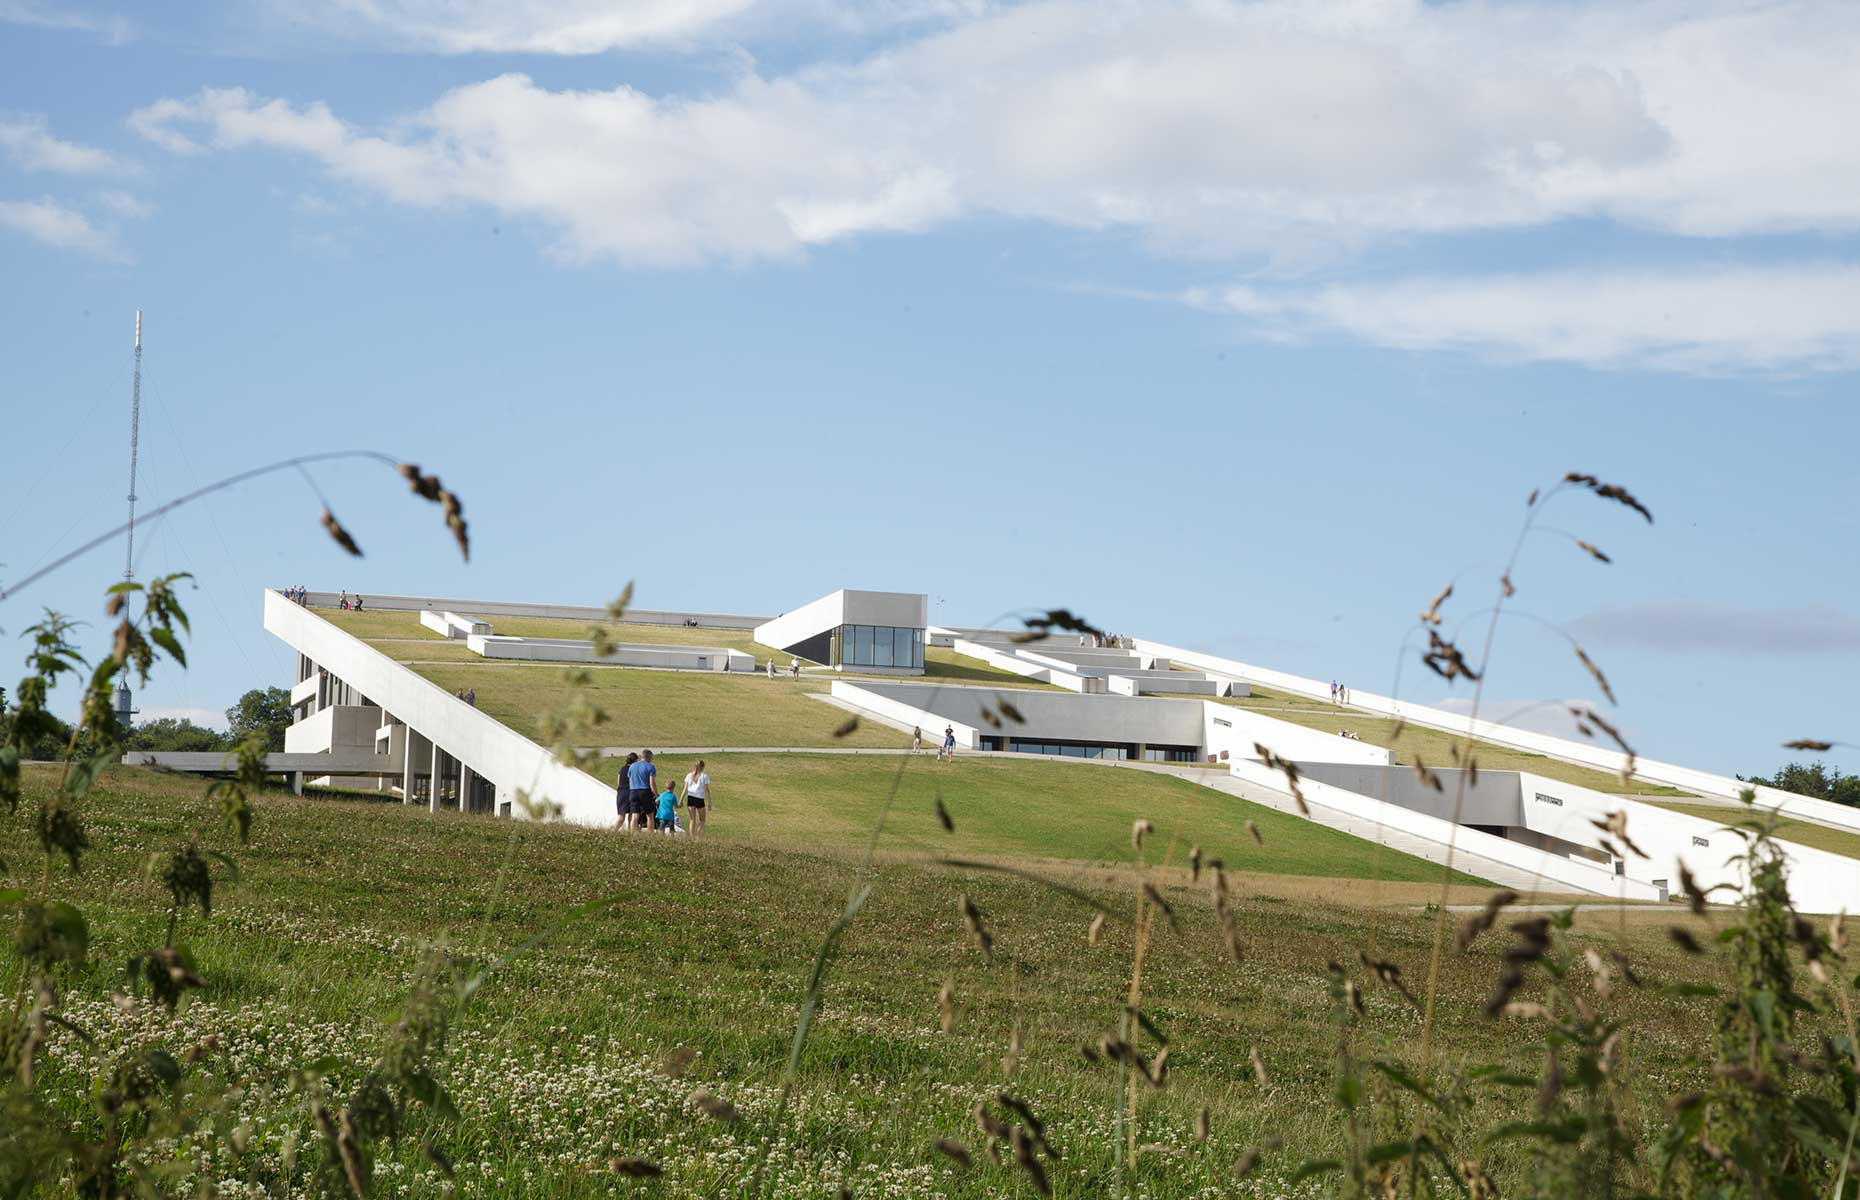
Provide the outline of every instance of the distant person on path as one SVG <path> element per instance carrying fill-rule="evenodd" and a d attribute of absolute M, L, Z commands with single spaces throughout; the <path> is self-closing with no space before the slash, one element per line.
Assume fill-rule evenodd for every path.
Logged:
<path fill-rule="evenodd" d="M 351 604 L 346 589 L 341 592 L 340 609 L 346 611 L 351 609 Z"/>
<path fill-rule="evenodd" d="M 953 762 L 955 743 L 955 737 L 952 726 L 946 726 L 941 748 L 938 755 L 939 761 Z"/>
<path fill-rule="evenodd" d="M 776 679 L 776 663 L 772 654 L 767 664 L 767 675 L 770 680 Z"/>
<path fill-rule="evenodd" d="M 790 673 L 792 678 L 798 680 L 801 670 L 800 662 L 797 656 L 791 659 Z"/>
<path fill-rule="evenodd" d="M 657 798 L 657 807 L 654 828 L 669 834 L 678 832 L 676 813 L 678 799 L 672 782 L 667 781 Z"/>
<path fill-rule="evenodd" d="M 358 612 L 363 611 L 363 598 L 359 593 L 354 599 L 353 610 Z"/>
<path fill-rule="evenodd" d="M 653 811 L 652 804 L 656 789 L 656 769 L 652 761 L 653 755 L 651 750 L 643 750 L 638 760 L 627 767 L 626 772 L 631 794 L 631 806 L 636 828 L 644 828 Z"/>
<path fill-rule="evenodd" d="M 913 735 L 912 748 L 913 752 L 920 752 L 922 744 L 922 732 L 921 727 L 913 727 Z"/>
<path fill-rule="evenodd" d="M 618 831 L 629 829 L 632 821 L 631 788 L 629 770 L 639 757 L 637 753 L 629 752 L 618 774 L 615 794 L 616 818 L 614 829 Z"/>
<path fill-rule="evenodd" d="M 1330 697 L 1333 704 L 1339 703 L 1339 685 L 1334 678 L 1330 684 Z"/>
<path fill-rule="evenodd" d="M 464 698 L 467 704 L 475 708 L 476 704 L 476 696 L 475 689 L 468 689 L 465 693 Z"/>
<path fill-rule="evenodd" d="M 685 801 L 690 817 L 689 833 L 694 837 L 703 834 L 711 801 L 711 781 L 705 769 L 705 760 L 698 760 L 684 780 Z"/>

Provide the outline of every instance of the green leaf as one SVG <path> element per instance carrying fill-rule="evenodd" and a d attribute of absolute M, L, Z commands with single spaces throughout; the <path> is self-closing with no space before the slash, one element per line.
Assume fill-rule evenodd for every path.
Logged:
<path fill-rule="evenodd" d="M 1354 1109 L 1360 1101 L 1362 1092 L 1361 1081 L 1353 1075 L 1346 1074 L 1340 1076 L 1337 1082 L 1335 1096 L 1340 1106 L 1346 1109 Z"/>
<path fill-rule="evenodd" d="M 1366 1162 L 1378 1165 L 1408 1157 L 1415 1152 L 1415 1143 L 1407 1138 L 1385 1143 L 1370 1148 L 1366 1155 Z"/>
<path fill-rule="evenodd" d="M 1301 1165 L 1289 1181 L 1289 1185 L 1294 1186 L 1308 1178 L 1340 1171 L 1342 1167 L 1341 1161 L 1330 1159 L 1308 1161 Z"/>
<path fill-rule="evenodd" d="M 208 851 L 207 856 L 219 862 L 226 871 L 226 882 L 237 882 L 240 878 L 240 870 L 236 861 L 231 857 L 223 852 L 215 851 Z"/>
<path fill-rule="evenodd" d="M 169 629 L 158 626 L 151 629 L 149 635 L 154 642 L 161 647 L 182 667 L 186 666 L 185 653 L 179 641 Z"/>
<path fill-rule="evenodd" d="M 1369 1065 L 1399 1086 L 1413 1094 L 1443 1113 L 1447 1111 L 1445 1106 L 1425 1085 L 1401 1068 L 1391 1063 L 1380 1060 L 1372 1060 Z"/>
<path fill-rule="evenodd" d="M 47 964 L 61 961 L 80 965 L 88 953 L 88 929 L 86 921 L 80 910 L 63 901 L 51 901 L 41 905 L 33 904 L 22 907 L 19 943 L 22 956 L 29 960 Z"/>
<path fill-rule="evenodd" d="M 1584 1127 L 1581 1118 L 1572 1118 L 1561 1121 L 1523 1121 L 1500 1123 L 1485 1138 L 1486 1142 L 1519 1138 L 1536 1138 L 1560 1144 L 1576 1144 L 1583 1137 Z"/>

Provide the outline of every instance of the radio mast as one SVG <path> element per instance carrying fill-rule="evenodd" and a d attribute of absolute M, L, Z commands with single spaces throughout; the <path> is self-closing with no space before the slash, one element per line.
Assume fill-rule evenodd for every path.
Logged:
<path fill-rule="evenodd" d="M 132 380 L 132 399 L 128 507 L 129 518 L 124 580 L 133 580 L 134 566 L 134 528 L 139 445 L 141 343 L 141 313 L 138 309 L 135 315 L 134 368 Z M 125 733 L 129 731 L 135 712 L 127 682 L 123 678 L 115 692 L 115 713 L 119 729 Z"/>
<path fill-rule="evenodd" d="M 128 512 L 129 522 L 124 580 L 132 580 L 134 567 L 134 530 L 139 441 L 141 341 L 141 312 L 137 309 L 135 317 L 134 358 L 129 469 Z"/>

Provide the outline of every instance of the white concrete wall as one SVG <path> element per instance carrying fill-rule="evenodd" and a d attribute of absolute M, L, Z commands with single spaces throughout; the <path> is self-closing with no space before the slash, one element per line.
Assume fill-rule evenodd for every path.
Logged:
<path fill-rule="evenodd" d="M 1378 825 L 1444 844 L 1448 842 L 1472 855 L 1507 864 L 1541 877 L 1546 890 L 1580 892 L 1638 900 L 1657 900 L 1660 894 L 1651 885 L 1631 878 L 1617 877 L 1603 868 L 1541 851 L 1522 844 L 1463 827 L 1454 827 L 1451 822 L 1312 779 L 1300 782 L 1307 802 L 1375 821 Z M 1238 761 L 1232 764 L 1230 773 L 1244 781 L 1283 792 L 1287 790 L 1283 774 L 1254 761 Z"/>
<path fill-rule="evenodd" d="M 381 709 L 377 706 L 327 706 L 319 712 L 286 728 L 285 749 L 286 753 L 314 753 L 356 750 L 374 752 L 375 732 L 381 722 Z"/>
<path fill-rule="evenodd" d="M 1666 880 L 1673 893 L 1679 891 L 1678 866 L 1683 861 L 1703 887 L 1723 883 L 1742 888 L 1742 872 L 1730 864 L 1744 849 L 1743 839 L 1723 826 L 1742 817 L 1742 809 L 1726 809 L 1723 821 L 1708 820 L 1597 792 L 1530 773 L 1520 773 L 1522 815 L 1527 829 L 1583 846 L 1599 847 L 1605 835 L 1591 824 L 1616 812 L 1626 812 L 1628 835 L 1648 858 L 1626 855 L 1624 869 L 1630 877 L 1645 881 Z M 1790 865 L 1790 892 L 1798 908 L 1806 912 L 1860 911 L 1860 861 L 1784 840 L 1783 848 Z"/>
<path fill-rule="evenodd" d="M 1307 762 L 1299 764 L 1303 776 L 1415 811 L 1452 821 L 1457 806 L 1461 825 L 1524 826 L 1520 778 L 1517 772 L 1479 771 L 1476 783 L 1464 771 L 1449 769 L 1436 772 L 1443 786 L 1439 792 L 1421 781 L 1409 765 L 1386 766 Z"/>
<path fill-rule="evenodd" d="M 1043 663 L 1008 649 L 960 638 L 953 640 L 952 647 L 957 654 L 970 657 L 1001 670 L 1040 682 L 1044 682 L 1076 692 L 1094 694 L 1109 691 L 1103 678 L 1084 675 L 1065 667 Z"/>
<path fill-rule="evenodd" d="M 1279 756 L 1297 762 L 1307 761 L 1389 765 L 1394 757 L 1391 751 L 1371 744 L 1300 726 L 1241 708 L 1209 701 L 1196 701 L 1203 708 L 1204 733 L 1202 742 L 1208 753 L 1218 756 L 1225 750 L 1231 759 L 1258 760 L 1255 743 L 1262 744 Z M 1162 703 L 1159 698 L 1145 703 Z"/>
<path fill-rule="evenodd" d="M 987 736 L 1154 745 L 1201 745 L 1203 701 L 1188 699 L 1137 699 L 1108 695 L 1078 695 L 1020 690 L 1001 693 L 1024 717 L 1022 724 L 1005 720 L 999 728 L 991 726 L 980 716 L 983 706 L 998 710 L 998 693 L 984 688 L 955 688 L 924 684 L 897 684 L 862 681 L 834 681 L 831 693 L 836 699 L 930 731 L 933 724 L 939 737 L 944 724 L 952 721 L 962 728 Z M 980 745 L 967 740 L 962 745 Z"/>
<path fill-rule="evenodd" d="M 481 776 L 497 784 L 499 804 L 512 803 L 517 788 L 560 805 L 567 820 L 605 826 L 613 821 L 613 790 L 610 785 L 557 762 L 549 751 L 523 736 L 273 590 L 264 593 L 264 625 L 269 632 L 364 693 Z"/>
<path fill-rule="evenodd" d="M 597 658 L 592 643 L 585 640 L 508 637 L 496 635 L 473 635 L 466 641 L 470 650 L 487 658 L 509 660 L 552 662 L 578 662 L 685 670 L 752 672 L 755 668 L 755 658 L 745 653 L 724 648 L 630 644 L 619 645 L 612 654 Z"/>
<path fill-rule="evenodd" d="M 763 645 L 784 648 L 845 624 L 853 624 L 924 629 L 927 625 L 927 595 L 841 589 L 758 625 L 755 629 L 755 640 Z"/>
<path fill-rule="evenodd" d="M 438 611 L 423 608 L 418 616 L 423 626 L 451 639 L 462 639 L 477 634 L 490 634 L 493 630 L 488 622 L 472 620 L 449 611 Z"/>
<path fill-rule="evenodd" d="M 1106 678 L 1107 692 L 1130 696 L 1161 694 L 1220 696 L 1226 685 L 1213 679 L 1184 672 L 1165 671 L 1155 672 L 1110 673 Z"/>
<path fill-rule="evenodd" d="M 1403 718 L 1417 725 L 1470 736 L 1494 743 L 1618 773 L 1625 763 L 1625 755 L 1610 747 L 1513 728 L 1412 702 L 1401 701 L 1351 687 L 1350 705 L 1379 714 Z M 1329 683 L 1151 641 L 1138 639 L 1138 647 L 1200 669 L 1232 675 L 1290 694 L 1329 699 Z M 1724 799 L 1734 799 L 1747 784 L 1727 777 L 1642 757 L 1635 760 L 1638 779 Z M 1759 802 L 1790 814 L 1860 832 L 1860 810 L 1768 787 L 1755 788 Z"/>

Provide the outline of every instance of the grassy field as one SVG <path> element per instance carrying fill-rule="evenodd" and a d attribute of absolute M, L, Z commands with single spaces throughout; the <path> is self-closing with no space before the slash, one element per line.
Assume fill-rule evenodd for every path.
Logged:
<path fill-rule="evenodd" d="M 604 738 L 608 743 L 647 746 L 788 746 L 902 748 L 909 744 L 909 735 L 874 724 L 865 724 L 848 737 L 837 739 L 831 735 L 848 717 L 847 712 L 809 697 L 829 691 L 829 680 L 817 677 L 767 679 L 763 676 L 605 668 L 591 669 L 587 686 L 574 689 L 565 682 L 563 665 L 477 664 L 416 666 L 412 669 L 447 690 L 475 689 L 478 706 L 519 732 L 534 736 L 542 717 L 581 696 L 605 708 L 610 718 Z"/>
<path fill-rule="evenodd" d="M 1398 763 L 1411 763 L 1418 754 L 1427 765 L 1438 768 L 1455 766 L 1449 750 L 1456 744 L 1464 746 L 1467 740 L 1445 732 L 1409 725 L 1396 738 L 1396 719 L 1368 716 L 1315 699 L 1293 696 L 1255 687 L 1250 697 L 1224 699 L 1218 702 L 1242 708 L 1264 710 L 1263 715 L 1328 732 L 1348 730 L 1369 743 L 1396 750 Z M 1477 761 L 1481 769 L 1524 771 L 1607 794 L 1682 797 L 1691 795 L 1681 790 L 1636 780 L 1625 786 L 1615 774 L 1485 742 L 1474 742 Z"/>
<path fill-rule="evenodd" d="M 871 896 L 834 958 L 786 1122 L 770 1127 L 810 959 L 856 878 L 849 845 L 823 836 L 812 852 L 722 834 L 706 841 L 499 822 L 378 804 L 263 798 L 240 878 L 217 889 L 210 920 L 194 912 L 179 928 L 207 981 L 172 1025 L 143 1003 L 115 1003 L 125 955 L 162 937 L 162 904 L 142 868 L 150 847 L 186 841 L 202 808 L 199 783 L 112 769 L 84 811 L 94 848 L 81 874 L 55 873 L 57 892 L 84 907 L 92 924 L 90 964 L 60 978 L 67 1016 L 96 1042 L 54 1028 L 46 1070 L 57 1102 L 75 1114 L 89 1111 L 88 1074 L 104 1055 L 129 1045 L 197 1046 L 212 1036 L 206 1067 L 241 1087 L 244 1151 L 222 1137 L 205 1152 L 220 1195 L 267 1195 L 245 1181 L 270 1172 L 277 1193 L 306 1191 L 308 1153 L 287 1160 L 286 1147 L 314 1137 L 303 1104 L 288 1093 L 291 1071 L 333 1056 L 338 1089 L 354 1079 L 403 1003 L 419 959 L 435 944 L 480 963 L 538 933 L 547 938 L 480 989 L 452 1028 L 440 1074 L 461 1112 L 438 1128 L 419 1115 L 374 1171 L 376 1197 L 708 1197 L 740 1193 L 754 1149 L 770 1136 L 769 1196 L 968 1197 L 1032 1195 L 1021 1175 L 982 1156 L 969 1109 L 1006 1086 L 1040 1113 L 1062 1159 L 1051 1166 L 1058 1196 L 1104 1195 L 1110 1186 L 1114 1073 L 1081 1057 L 1078 1046 L 1116 1028 L 1128 983 L 1132 945 L 1127 916 L 1087 945 L 1088 910 L 1031 881 L 881 858 Z M 1409 906 L 1362 907 L 1365 890 L 1334 885 L 1290 902 L 1255 876 L 1240 880 L 1234 908 L 1245 955 L 1237 964 L 1221 954 L 1207 887 L 1163 881 L 1181 928 L 1162 927 L 1142 975 L 1144 1011 L 1170 1039 L 1170 1086 L 1139 1090 L 1135 1194 L 1156 1200 L 1317 1195 L 1288 1183 L 1300 1160 L 1337 1151 L 1343 1124 L 1330 1101 L 1336 1039 L 1323 968 L 1369 950 L 1425 978 L 1436 918 Z M 1713 1001 L 1624 988 L 1608 1005 L 1628 1026 L 1629 1120 L 1653 1119 L 1665 1096 L 1699 1083 Z M 1437 1070 L 1494 1062 L 1536 1076 L 1544 1064 L 1526 1049 L 1533 1023 L 1477 1015 L 1510 938 L 1498 933 L 1441 960 L 1434 1034 Z M 1665 910 L 1577 916 L 1578 942 L 1626 950 L 1650 981 L 1701 981 L 1716 972 L 1671 948 L 1662 926 L 1691 917 Z M 1368 981 L 1362 1051 L 1414 1064 L 1421 1019 L 1396 992 Z M 38 852 L 24 820 L 7 823 L 0 847 L 15 884 L 38 888 Z M 1509 1140 L 1483 1152 L 1500 1187 L 1519 1185 L 1530 1159 Z M 966 891 L 987 916 L 995 947 L 986 959 L 963 929 L 956 898 Z M 960 801 L 957 821 L 982 827 L 991 803 L 1011 822 L 1015 796 L 977 793 Z M 735 1125 L 704 1121 L 690 1096 L 695 1085 L 732 1100 L 743 1116 Z M 976 1168 L 963 1174 L 930 1147 L 947 1135 L 978 1149 Z M 656 1183 L 619 1178 L 609 1162 L 637 1154 L 664 1167 Z M 1242 1183 L 1230 1171 L 1241 1152 L 1272 1137 L 1283 1143 Z M 1089 891 L 1127 915 L 1133 881 L 1108 878 Z M 670 1078 L 658 1064 L 677 1045 L 699 1051 L 684 1079 Z M 451 1185 L 419 1150 L 429 1133 L 459 1171 Z M 720 797 L 752 788 L 746 770 L 720 774 Z M 947 983 L 954 1003 L 951 1029 L 939 1029 L 937 992 Z M 28 807 L 51 786 L 44 771 L 28 770 Z M 1287 838 L 1275 825 L 1259 860 L 1266 870 Z M 1514 1111 L 1511 1099 L 1478 1102 L 1486 1119 Z M 1212 1114 L 1205 1145 L 1190 1132 L 1202 1105 Z M 1002 1063 L 1014 1028 L 1025 1040 L 1022 1059 Z M 590 915 L 558 925 L 562 913 L 596 900 Z"/>
<path fill-rule="evenodd" d="M 1833 828 L 1806 821 L 1786 820 L 1779 827 L 1777 838 L 1806 846 L 1860 859 L 1860 834 Z M 1743 819 L 1746 814 L 1741 807 L 1701 804 L 1687 804 L 1664 801 L 1652 801 L 1659 807 L 1697 817 L 1720 824 L 1727 824 Z"/>
<path fill-rule="evenodd" d="M 1127 861 L 1132 821 L 1144 816 L 1166 835 L 1181 821 L 1184 838 L 1238 870 L 1294 875 L 1411 882 L 1440 879 L 1438 866 L 1168 775 L 1129 768 L 963 757 L 944 765 L 927 753 L 913 757 L 833 755 L 709 755 L 705 761 L 717 789 L 720 819 L 711 827 L 720 840 L 804 850 L 824 844 L 855 845 L 872 826 L 884 799 L 897 785 L 897 799 L 887 832 L 887 847 L 917 854 L 1069 860 L 1096 863 Z M 683 778 L 691 758 L 655 755 L 663 779 Z M 955 834 L 944 834 L 933 813 L 938 795 L 956 823 Z M 1266 844 L 1260 847 L 1245 828 L 1254 820 Z M 602 777 L 614 780 L 620 760 L 607 761 Z M 1457 881 L 1471 885 L 1481 881 L 1460 874 Z"/>
<path fill-rule="evenodd" d="M 448 640 L 421 625 L 417 613 L 366 610 L 360 613 L 318 608 L 316 613 L 398 661 L 486 662 L 458 640 Z M 704 646 L 737 650 L 754 656 L 760 666 L 773 657 L 785 665 L 789 656 L 755 642 L 748 631 L 626 623 L 611 627 L 619 642 L 654 645 Z M 960 655 L 947 648 L 925 647 L 925 682 L 1020 688 L 1051 689 L 1052 685 L 1033 681 Z M 481 617 L 491 622 L 496 633 L 513 636 L 586 639 L 590 622 L 552 618 Z M 843 678 L 863 678 L 853 672 L 845 672 Z"/>

